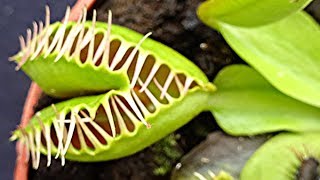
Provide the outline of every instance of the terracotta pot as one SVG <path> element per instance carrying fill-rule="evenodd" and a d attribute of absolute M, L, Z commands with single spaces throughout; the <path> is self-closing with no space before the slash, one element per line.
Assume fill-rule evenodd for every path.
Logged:
<path fill-rule="evenodd" d="M 35 106 L 39 99 L 42 92 L 42 91 L 36 83 L 32 82 L 23 108 L 23 112 L 22 114 L 20 126 L 23 127 L 27 124 L 33 115 L 34 113 L 33 107 Z M 27 153 L 29 153 L 26 148 L 26 146 L 18 142 L 17 141 L 16 148 L 17 158 L 14 173 L 14 180 L 27 180 L 28 178 L 28 173 L 29 165 L 27 159 Z M 80 17 L 83 7 L 88 7 L 86 8 L 90 9 L 96 0 L 78 0 L 71 10 L 69 19 L 74 21 L 78 19 Z"/>

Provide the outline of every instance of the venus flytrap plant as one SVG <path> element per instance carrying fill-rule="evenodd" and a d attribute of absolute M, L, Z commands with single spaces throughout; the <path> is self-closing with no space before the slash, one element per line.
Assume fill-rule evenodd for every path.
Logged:
<path fill-rule="evenodd" d="M 47 165 L 50 165 L 52 156 L 60 158 L 63 166 L 66 159 L 87 162 L 102 161 L 120 158 L 134 153 L 152 144 L 185 124 L 202 111 L 209 110 L 214 114 L 220 126 L 227 132 L 234 135 L 249 135 L 286 130 L 291 131 L 316 131 L 320 130 L 319 109 L 284 95 L 271 86 L 265 79 L 252 69 L 241 65 L 231 66 L 220 73 L 214 82 L 218 85 L 217 93 L 215 86 L 209 82 L 203 72 L 188 60 L 171 49 L 149 38 L 150 34 L 143 36 L 133 31 L 120 26 L 112 25 L 110 12 L 108 23 L 96 22 L 96 14 L 93 10 L 93 21 L 86 21 L 86 9 L 78 22 L 68 22 L 69 9 L 66 11 L 65 22 L 50 24 L 49 11 L 47 7 L 46 23 L 34 24 L 33 32 L 28 29 L 26 41 L 20 36 L 21 50 L 13 59 L 18 63 L 17 69 L 21 68 L 41 87 L 46 94 L 58 98 L 73 98 L 40 110 L 31 120 L 26 127 L 20 127 L 13 133 L 11 140 L 19 140 L 25 143 L 30 151 L 33 168 L 38 169 L 40 158 L 40 153 L 47 154 Z M 301 1 L 290 13 L 298 10 L 309 1 Z M 271 18 L 269 23 L 275 20 Z"/>
<path fill-rule="evenodd" d="M 269 141 L 256 152 L 247 163 L 241 174 L 241 179 L 319 179 L 319 140 L 320 122 L 319 95 L 318 91 L 320 79 L 319 68 L 319 24 L 306 13 L 301 10 L 312 1 L 262 0 L 245 0 L 241 2 L 231 1 L 209 0 L 201 5 L 198 10 L 198 15 L 203 22 L 221 32 L 228 43 L 245 61 L 256 69 L 261 75 L 248 67 L 240 66 L 230 66 L 221 71 L 214 81 L 218 89 L 217 93 L 212 96 L 212 111 L 215 116 L 220 127 L 231 135 L 253 135 L 270 132 L 285 131 L 297 132 L 278 135 Z M 296 148 L 304 157 L 299 159 L 294 152 Z M 300 150 L 304 145 L 306 151 L 314 151 L 312 155 Z"/>
<path fill-rule="evenodd" d="M 318 132 L 296 133 L 282 133 L 272 138 L 268 141 L 259 149 L 253 154 L 252 158 L 248 161 L 241 174 L 241 179 L 251 180 L 258 179 L 264 180 L 271 179 L 279 179 L 288 180 L 295 179 L 302 180 L 307 179 L 314 180 L 319 179 L 320 175 L 319 163 L 320 157 L 320 135 L 319 130 Z"/>
<path fill-rule="evenodd" d="M 203 110 L 207 110 L 207 101 L 215 88 L 198 68 L 185 58 L 168 47 L 147 38 L 150 34 L 143 36 L 131 30 L 119 26 L 111 25 L 111 16 L 110 12 L 108 24 L 96 22 L 96 14 L 94 10 L 92 22 L 85 22 L 86 11 L 77 23 L 67 22 L 69 10 L 68 8 L 64 23 L 48 24 L 49 13 L 48 9 L 46 26 L 39 34 L 35 25 L 33 36 L 28 29 L 27 41 L 26 45 L 21 41 L 22 51 L 13 57 L 21 68 L 48 94 L 55 97 L 77 97 L 44 109 L 36 114 L 27 126 L 14 131 L 11 140 L 19 139 L 27 145 L 30 151 L 33 167 L 38 169 L 40 158 L 40 152 L 47 154 L 47 165 L 50 166 L 51 156 L 60 157 L 63 165 L 65 162 L 65 158 L 78 161 L 101 161 L 119 158 L 135 153 L 165 136 L 183 125 Z M 78 97 L 80 95 L 90 95 L 98 92 L 102 92 L 98 95 Z"/>

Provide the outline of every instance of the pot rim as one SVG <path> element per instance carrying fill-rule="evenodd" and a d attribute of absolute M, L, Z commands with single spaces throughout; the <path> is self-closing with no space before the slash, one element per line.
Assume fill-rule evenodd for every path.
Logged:
<path fill-rule="evenodd" d="M 40 98 L 42 91 L 38 85 L 34 82 L 32 82 L 30 86 L 26 100 L 24 104 L 20 125 L 21 127 L 25 127 L 27 125 L 34 113 L 33 107 L 34 107 Z M 16 144 L 16 161 L 13 178 L 15 180 L 27 180 L 28 178 L 28 172 L 29 166 L 27 158 L 27 154 L 28 152 L 26 146 L 22 144 L 19 140 Z M 71 10 L 69 20 L 74 21 L 78 19 L 82 13 L 83 7 L 87 7 L 88 10 L 92 7 L 96 0 L 77 0 L 77 1 L 74 5 Z"/>

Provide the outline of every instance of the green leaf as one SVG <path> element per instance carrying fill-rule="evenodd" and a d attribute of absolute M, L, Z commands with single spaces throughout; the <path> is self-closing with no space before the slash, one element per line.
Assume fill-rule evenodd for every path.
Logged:
<path fill-rule="evenodd" d="M 243 170 L 241 175 L 241 179 L 250 180 L 266 180 L 275 179 L 288 180 L 297 179 L 298 172 L 303 160 L 307 160 L 309 158 L 313 158 L 319 161 L 320 159 L 320 133 L 318 132 L 316 133 L 303 133 L 301 134 L 285 133 L 278 135 L 268 141 L 254 153 L 254 154 L 249 160 Z M 311 178 L 311 172 L 306 171 L 305 173 L 308 173 Z M 307 169 L 311 170 L 310 165 Z"/>
<path fill-rule="evenodd" d="M 218 89 L 216 93 L 211 96 L 211 103 L 212 111 L 220 127 L 225 131 L 233 135 L 251 135 L 284 130 L 291 131 L 320 131 L 320 109 L 310 105 L 301 102 L 283 94 L 270 85 L 260 74 L 250 67 L 243 65 L 232 65 L 224 69 L 219 73 L 214 82 Z"/>
<path fill-rule="evenodd" d="M 257 28 L 241 28 L 225 24 L 221 27 L 221 32 L 228 43 L 241 57 L 263 75 L 271 84 L 284 93 L 292 97 L 309 104 L 320 107 L 320 95 L 319 91 L 320 87 L 320 33 L 319 25 L 308 15 L 304 12 L 299 12 L 281 21 L 265 26 Z"/>
<path fill-rule="evenodd" d="M 309 4 L 313 0 L 208 0 L 200 5 L 198 9 L 198 15 L 201 20 L 208 25 L 214 28 L 219 29 L 219 23 L 224 23 L 231 24 L 237 26 L 245 26 L 250 27 L 262 25 L 274 22 L 279 20 L 302 9 Z"/>

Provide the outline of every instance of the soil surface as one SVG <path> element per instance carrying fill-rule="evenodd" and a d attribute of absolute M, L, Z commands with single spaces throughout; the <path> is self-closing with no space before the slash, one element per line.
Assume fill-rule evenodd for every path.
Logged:
<path fill-rule="evenodd" d="M 110 0 L 106 1 L 98 0 L 94 7 L 97 11 L 99 21 L 107 22 L 107 11 L 111 10 L 113 14 L 113 23 L 128 27 L 144 34 L 152 32 L 152 38 L 176 50 L 191 60 L 204 71 L 211 82 L 215 76 L 224 66 L 236 63 L 244 63 L 230 48 L 219 33 L 206 26 L 200 22 L 196 15 L 196 8 L 202 0 L 159 0 L 155 1 L 145 0 Z M 205 139 L 206 135 L 218 128 L 211 113 L 205 112 L 197 116 L 189 123 L 172 134 L 169 138 L 174 138 L 177 143 L 172 145 L 168 145 L 172 152 L 176 153 L 175 157 L 158 149 L 165 144 L 168 137 L 136 154 L 117 160 L 105 162 L 93 163 L 82 163 L 70 161 L 66 161 L 66 165 L 62 167 L 59 159 L 53 161 L 50 167 L 46 167 L 46 158 L 43 156 L 38 170 L 33 170 L 30 165 L 29 179 L 44 179 L 48 180 L 53 179 L 65 180 L 66 179 L 89 180 L 110 179 L 121 180 L 129 179 L 133 180 L 152 179 L 170 179 L 170 171 L 165 170 L 169 169 L 177 163 L 183 154 L 187 153 L 195 146 Z M 53 103 L 59 102 L 59 100 L 53 99 L 44 94 L 35 109 L 39 110 Z M 320 0 L 316 0 L 308 9 L 311 14 L 317 16 L 319 21 L 320 14 L 319 11 Z M 166 169 L 161 166 L 165 161 Z M 163 161 L 158 161 L 160 156 Z"/>

